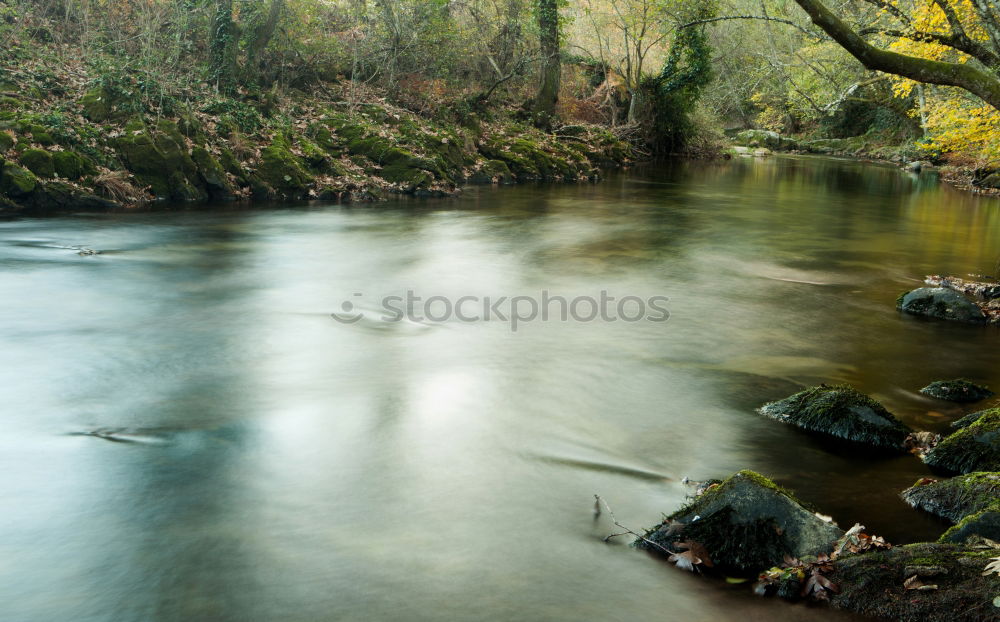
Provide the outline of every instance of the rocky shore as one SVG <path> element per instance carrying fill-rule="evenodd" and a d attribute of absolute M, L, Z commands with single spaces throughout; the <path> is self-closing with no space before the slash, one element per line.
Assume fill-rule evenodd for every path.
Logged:
<path fill-rule="evenodd" d="M 913 453 L 942 475 L 956 475 L 942 480 L 924 478 L 899 494 L 917 511 L 929 512 L 952 524 L 937 541 L 895 546 L 857 524 L 845 530 L 819 511 L 802 503 L 792 493 L 759 473 L 743 470 L 722 481 L 705 482 L 688 504 L 669 514 L 636 539 L 635 546 L 665 557 L 677 567 L 733 582 L 752 582 L 754 593 L 787 599 L 827 601 L 832 607 L 875 618 L 912 622 L 944 619 L 974 622 L 1000 619 L 1000 432 L 998 408 L 978 412 L 953 422 L 954 432 L 942 439 L 938 434 L 910 430 L 874 399 L 848 386 L 817 386 L 760 407 L 759 414 L 802 429 L 805 433 L 837 439 L 843 452 L 854 456 L 859 449 L 880 453 Z M 991 397 L 993 393 L 966 380 L 934 382 L 922 391 L 935 399 L 968 403 Z"/>

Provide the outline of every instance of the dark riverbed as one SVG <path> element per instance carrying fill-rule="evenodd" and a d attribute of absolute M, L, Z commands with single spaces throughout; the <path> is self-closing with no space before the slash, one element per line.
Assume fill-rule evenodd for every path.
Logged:
<path fill-rule="evenodd" d="M 849 620 L 848 616 L 751 597 L 747 588 L 699 580 L 641 552 L 600 540 L 615 527 L 592 516 L 593 495 L 599 492 L 630 527 L 648 527 L 684 501 L 683 477 L 710 478 L 748 467 L 771 476 L 848 527 L 857 520 L 895 543 L 936 537 L 945 526 L 905 507 L 896 494 L 927 471 L 917 459 L 836 455 L 812 438 L 755 415 L 754 408 L 806 384 L 848 382 L 876 397 L 912 427 L 939 430 L 971 408 L 947 407 L 915 392 L 934 379 L 963 376 L 1000 386 L 998 331 L 898 316 L 893 300 L 928 273 L 992 274 L 1000 254 L 1000 202 L 965 194 L 890 168 L 841 161 L 787 157 L 719 163 L 683 163 L 613 175 L 602 184 L 473 189 L 457 200 L 401 201 L 376 206 L 168 212 L 0 222 L 0 383 L 4 394 L 0 444 L 0 619 L 9 622 L 423 620 Z M 561 295 L 669 296 L 669 322 L 527 322 L 512 333 L 508 322 L 386 322 L 377 311 L 380 298 L 409 290 L 426 297 Z M 365 313 L 355 324 L 331 319 L 346 299 Z M 75 433 L 108 430 L 114 441 Z"/>

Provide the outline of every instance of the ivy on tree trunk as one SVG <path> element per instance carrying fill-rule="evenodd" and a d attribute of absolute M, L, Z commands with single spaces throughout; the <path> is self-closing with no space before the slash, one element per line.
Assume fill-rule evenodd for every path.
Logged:
<path fill-rule="evenodd" d="M 533 111 L 536 125 L 543 128 L 549 128 L 556 113 L 556 105 L 560 88 L 561 75 L 558 0 L 538 0 L 537 9 L 537 15 L 540 32 L 540 48 L 542 60 L 539 89 L 535 99 Z"/>

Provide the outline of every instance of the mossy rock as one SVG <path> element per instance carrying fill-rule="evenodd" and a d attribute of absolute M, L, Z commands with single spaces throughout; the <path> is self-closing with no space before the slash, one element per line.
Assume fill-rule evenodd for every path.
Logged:
<path fill-rule="evenodd" d="M 28 196 L 34 192 L 38 186 L 39 182 L 36 176 L 30 171 L 10 163 L 6 163 L 0 171 L 0 193 L 4 194 L 14 200 L 21 199 Z"/>
<path fill-rule="evenodd" d="M 306 171 L 304 163 L 291 152 L 286 139 L 279 137 L 261 152 L 261 162 L 256 171 L 256 177 L 272 189 L 277 195 L 287 199 L 296 198 L 302 198 L 313 181 L 313 177 Z M 258 185 L 254 193 L 260 189 Z"/>
<path fill-rule="evenodd" d="M 993 413 L 1000 414 L 1000 408 L 992 408 L 989 409 L 978 411 L 965 416 L 951 423 L 950 427 L 954 429 L 961 429 L 969 426 L 977 421 L 985 415 Z"/>
<path fill-rule="evenodd" d="M 0 154 L 4 153 L 13 147 L 15 143 L 15 139 L 9 132 L 0 130 Z"/>
<path fill-rule="evenodd" d="M 117 109 L 117 102 L 112 94 L 100 87 L 89 90 L 79 101 L 83 116 L 88 120 L 94 123 L 104 123 L 109 121 L 118 122 L 123 121 L 128 117 L 128 113 Z"/>
<path fill-rule="evenodd" d="M 348 149 L 352 154 L 363 155 L 379 165 L 404 165 L 413 168 L 431 168 L 432 166 L 424 159 L 411 152 L 394 145 L 384 138 L 372 136 L 353 140 L 348 143 Z"/>
<path fill-rule="evenodd" d="M 897 300 L 897 308 L 904 313 L 929 317 L 946 320 L 980 324 L 986 323 L 987 319 L 980 307 L 956 291 L 945 288 L 919 288 L 901 295 Z"/>
<path fill-rule="evenodd" d="M 96 169 L 92 163 L 84 157 L 77 153 L 71 150 L 64 150 L 52 154 L 53 162 L 56 174 L 60 177 L 72 180 L 77 180 L 86 175 L 90 175 L 95 173 Z"/>
<path fill-rule="evenodd" d="M 558 147 L 547 147 L 540 142 L 523 137 L 516 138 L 495 138 L 480 147 L 481 153 L 490 159 L 504 162 L 518 179 L 574 179 L 590 173 L 591 165 L 581 153 Z"/>
<path fill-rule="evenodd" d="M 230 149 L 221 149 L 219 157 L 219 162 L 227 173 L 233 176 L 239 185 L 244 186 L 248 185 L 247 176 L 247 172 Z"/>
<path fill-rule="evenodd" d="M 10 213 L 22 211 L 23 207 L 19 205 L 10 199 L 0 194 L 0 214 Z"/>
<path fill-rule="evenodd" d="M 225 171 L 218 161 L 203 147 L 195 147 L 192 151 L 192 159 L 198 167 L 199 176 L 211 199 L 218 200 L 230 200 L 233 196 L 233 190 L 230 184 Z"/>
<path fill-rule="evenodd" d="M 921 389 L 920 393 L 937 399 L 961 403 L 974 403 L 996 395 L 987 388 L 975 384 L 965 379 L 957 379 L 946 381 L 936 381 Z"/>
<path fill-rule="evenodd" d="M 959 521 L 964 517 L 984 510 L 1000 500 L 1000 472 L 975 472 L 945 480 L 927 483 L 919 483 L 901 493 L 901 498 L 913 507 L 955 522 Z"/>
<path fill-rule="evenodd" d="M 207 141 L 201 125 L 197 118 L 190 114 L 182 114 L 177 122 L 177 128 L 182 135 L 190 139 L 196 144 L 201 145 Z"/>
<path fill-rule="evenodd" d="M 428 172 L 419 168 L 409 166 L 403 163 L 387 165 L 380 170 L 379 176 L 391 183 L 399 185 L 404 192 L 414 192 L 419 189 L 426 189 L 434 182 L 434 176 Z"/>
<path fill-rule="evenodd" d="M 56 142 L 47 128 L 39 125 L 31 125 L 28 130 L 32 137 L 33 141 L 44 146 L 51 146 L 57 143 Z"/>
<path fill-rule="evenodd" d="M 21 164 L 37 176 L 49 178 L 54 177 L 56 172 L 52 154 L 47 151 L 39 149 L 28 149 L 21 154 L 20 159 Z"/>
<path fill-rule="evenodd" d="M 1000 501 L 996 501 L 988 507 L 965 517 L 941 536 L 938 542 L 947 543 L 964 543 L 972 537 L 977 536 L 995 541 L 1000 541 Z"/>
<path fill-rule="evenodd" d="M 43 214 L 48 214 L 70 212 L 104 212 L 122 207 L 116 203 L 83 190 L 63 181 L 50 181 L 40 184 L 38 188 L 24 203 L 28 213 Z"/>
<path fill-rule="evenodd" d="M 659 547 L 675 552 L 677 543 L 688 541 L 698 542 L 705 547 L 715 566 L 741 572 L 755 572 L 780 564 L 786 554 L 799 558 L 830 552 L 843 533 L 839 527 L 823 520 L 806 508 L 788 492 L 760 474 L 745 469 L 712 487 L 685 507 L 666 518 L 663 523 L 650 529 L 644 536 L 655 545 L 640 539 L 635 545 L 656 552 L 663 552 Z"/>
<path fill-rule="evenodd" d="M 878 402 L 847 385 L 832 386 L 820 385 L 795 394 L 783 400 L 766 404 L 758 410 L 760 414 L 809 431 L 826 435 L 875 449 L 893 452 L 902 452 L 905 439 L 913 431 L 899 421 Z"/>
<path fill-rule="evenodd" d="M 162 119 L 154 131 L 139 129 L 130 130 L 114 144 L 126 165 L 140 183 L 149 187 L 152 193 L 159 198 L 181 201 L 195 201 L 204 200 L 209 197 L 200 177 L 198 167 L 188 154 L 184 138 L 174 123 Z M 130 123 L 129 128 L 139 125 Z"/>
<path fill-rule="evenodd" d="M 832 607 L 874 618 L 904 622 L 928 622 L 942 620 L 962 622 L 981 622 L 1000 619 L 1000 610 L 993 605 L 993 599 L 1000 595 L 1000 582 L 996 575 L 982 577 L 982 571 L 996 551 L 976 551 L 957 544 L 920 543 L 894 547 L 889 550 L 842 557 L 833 562 L 834 570 L 829 576 L 839 587 L 839 593 L 831 596 Z M 937 585 L 939 589 L 924 591 L 907 590 L 903 583 L 916 574 L 924 584 Z"/>
<path fill-rule="evenodd" d="M 318 123 L 310 128 L 309 133 L 312 138 L 319 147 L 331 155 L 340 155 L 340 144 L 334 137 L 329 128 Z"/>
<path fill-rule="evenodd" d="M 504 184 L 513 183 L 515 178 L 513 174 L 505 162 L 498 160 L 486 160 L 482 164 L 469 178 L 470 183 L 480 184 L 499 183 Z"/>
<path fill-rule="evenodd" d="M 974 422 L 948 436 L 924 456 L 924 461 L 928 466 L 941 471 L 961 474 L 982 471 L 1000 471 L 1000 409 L 993 409 L 986 412 Z"/>

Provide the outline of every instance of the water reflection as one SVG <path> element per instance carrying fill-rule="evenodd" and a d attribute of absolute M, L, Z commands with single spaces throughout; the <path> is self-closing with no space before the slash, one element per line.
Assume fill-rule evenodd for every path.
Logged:
<path fill-rule="evenodd" d="M 613 176 L 599 185 L 472 189 L 454 201 L 401 201 L 373 207 L 161 213 L 14 221 L 0 224 L 1 384 L 5 389 L 0 464 L 0 620 L 94 620 L 586 619 L 799 620 L 804 612 L 682 574 L 643 554 L 600 540 L 614 528 L 591 517 L 593 494 L 600 493 L 631 526 L 645 526 L 684 501 L 683 476 L 704 479 L 751 467 L 773 476 L 843 523 L 859 521 L 896 543 L 936 536 L 944 526 L 905 507 L 894 495 L 927 471 L 911 457 L 878 460 L 853 456 L 754 415 L 753 408 L 813 382 L 852 382 L 916 427 L 940 429 L 969 409 L 935 403 L 914 392 L 932 379 L 962 375 L 999 385 L 996 330 L 923 322 L 896 315 L 891 302 L 925 273 L 990 273 L 1000 252 L 999 204 L 884 167 L 808 158 L 676 163 Z M 379 298 L 412 290 L 427 296 L 536 296 L 542 289 L 568 297 L 598 293 L 671 297 L 667 323 L 531 323 L 512 333 L 507 322 L 385 324 L 377 314 Z M 367 320 L 348 326 L 328 317 L 361 292 Z M 136 443 L 74 434 L 110 430 Z M 811 609 L 810 618 L 848 619 Z M 103 252 L 81 257 L 79 245 Z"/>

